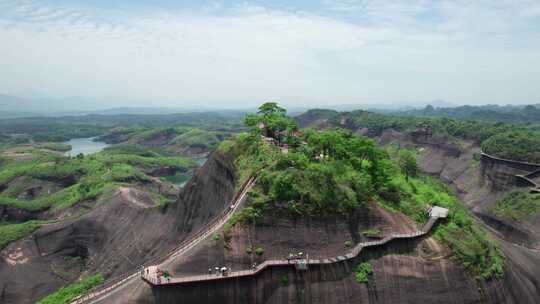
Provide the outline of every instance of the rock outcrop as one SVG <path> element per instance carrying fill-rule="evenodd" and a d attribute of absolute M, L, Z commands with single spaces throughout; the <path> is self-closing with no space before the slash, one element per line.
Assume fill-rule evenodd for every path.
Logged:
<path fill-rule="evenodd" d="M 39 229 L 31 236 L 11 244 L 1 252 L 0 265 L 0 303 L 31 303 L 62 286 L 74 281 L 81 275 L 101 272 L 107 279 L 133 270 L 148 260 L 162 256 L 224 209 L 234 194 L 236 180 L 232 158 L 215 152 L 184 188 L 176 202 L 163 208 L 153 206 L 146 201 L 137 202 L 139 196 L 117 192 L 96 202 L 94 208 L 81 217 L 56 224 L 47 225 Z"/>

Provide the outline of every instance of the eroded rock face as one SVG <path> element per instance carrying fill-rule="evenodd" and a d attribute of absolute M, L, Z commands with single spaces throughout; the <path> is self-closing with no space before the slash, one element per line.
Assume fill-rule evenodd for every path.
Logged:
<path fill-rule="evenodd" d="M 462 268 L 445 257 L 446 249 L 433 245 L 433 241 L 429 238 L 423 240 L 411 241 L 396 240 L 383 247 L 362 251 L 359 257 L 351 262 L 345 262 L 322 266 L 312 266 L 306 271 L 301 271 L 289 266 L 268 269 L 254 277 L 153 288 L 155 303 L 478 303 L 483 302 L 484 297 L 475 281 L 465 274 Z M 367 284 L 358 283 L 352 270 L 357 263 L 368 261 L 373 265 L 374 271 Z M 183 262 L 187 265 L 215 259 L 213 253 L 220 251 L 209 244 Z M 333 254 L 342 250 L 330 247 L 328 252 L 323 248 L 321 253 Z M 430 257 L 426 256 L 421 248 L 430 247 Z M 500 303 L 501 298 L 495 295 L 490 303 Z M 274 243 L 274 247 L 288 248 Z M 271 255 L 280 250 L 271 250 Z M 309 225 L 302 228 L 310 230 Z"/>
<path fill-rule="evenodd" d="M 441 146 L 421 144 L 412 140 L 405 134 L 389 130 L 383 134 L 379 141 L 386 143 L 396 141 L 405 146 L 413 146 L 419 149 L 418 162 L 421 169 L 425 172 L 435 176 L 448 183 L 455 189 L 462 200 L 473 212 L 495 231 L 494 235 L 506 255 L 507 272 L 504 281 L 486 284 L 483 292 L 492 302 L 497 303 L 494 299 L 500 299 L 499 303 L 535 303 L 540 295 L 539 273 L 540 269 L 540 251 L 536 250 L 540 247 L 540 214 L 523 222 L 512 221 L 498 217 L 490 211 L 490 206 L 510 190 L 515 189 L 515 174 L 522 174 L 527 171 L 523 167 L 506 165 L 500 162 L 492 162 L 488 160 L 474 161 L 474 155 L 480 153 L 480 148 L 472 142 L 464 142 L 458 155 Z"/>
<path fill-rule="evenodd" d="M 80 218 L 39 228 L 32 236 L 13 243 L 1 252 L 0 265 L 0 303 L 32 303 L 62 286 L 74 281 L 83 273 L 101 273 L 107 278 L 133 271 L 140 265 L 154 258 L 162 257 L 188 236 L 196 231 L 210 219 L 223 210 L 233 196 L 235 183 L 234 167 L 231 159 L 216 152 L 196 174 L 181 193 L 177 202 L 169 205 L 164 209 L 150 206 L 145 196 L 132 189 L 119 189 L 110 197 L 96 203 L 96 207 Z"/>
<path fill-rule="evenodd" d="M 359 257 L 352 262 L 337 263 L 329 266 L 315 266 L 304 272 L 291 267 L 272 268 L 255 277 L 156 288 L 152 290 L 155 303 L 388 303 L 478 303 L 484 298 L 476 282 L 466 274 L 463 269 L 448 258 L 450 252 L 431 238 L 413 240 L 397 240 L 386 246 L 362 251 Z M 352 239 L 357 232 L 375 228 L 381 229 L 381 235 L 412 232 L 418 229 L 413 221 L 402 215 L 392 213 L 374 206 L 367 210 L 361 210 L 357 220 L 351 226 L 351 219 L 337 216 L 322 218 L 291 218 L 284 216 L 268 216 L 254 226 L 236 227 L 233 231 L 229 245 L 225 247 L 222 239 L 217 240 L 210 237 L 196 249 L 176 261 L 169 270 L 177 277 L 204 274 L 209 267 L 226 265 L 234 270 L 249 269 L 251 264 L 273 259 L 282 259 L 292 251 L 302 251 L 314 258 L 326 258 L 345 254 L 351 250 L 344 246 L 344 241 Z M 353 271 L 354 266 L 363 261 L 369 261 L 374 267 L 374 274 L 367 285 L 357 283 Z M 261 257 L 246 251 L 249 246 L 265 248 Z M 367 240 L 366 236 L 360 235 L 358 242 Z M 496 298 L 492 303 L 499 303 L 500 298 Z"/>

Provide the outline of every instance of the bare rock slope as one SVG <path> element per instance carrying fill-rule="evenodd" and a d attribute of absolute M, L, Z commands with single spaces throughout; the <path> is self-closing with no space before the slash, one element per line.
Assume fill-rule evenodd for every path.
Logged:
<path fill-rule="evenodd" d="M 79 218 L 45 226 L 39 229 L 31 236 L 13 243 L 0 253 L 0 303 L 31 303 L 62 286 L 75 280 L 82 274 L 99 272 L 109 278 L 131 271 L 146 261 L 163 256 L 189 235 L 198 229 L 222 210 L 233 195 L 235 183 L 234 169 L 232 159 L 215 152 L 184 189 L 176 202 L 160 209 L 146 194 L 130 188 L 121 188 L 96 203 L 94 208 Z"/>

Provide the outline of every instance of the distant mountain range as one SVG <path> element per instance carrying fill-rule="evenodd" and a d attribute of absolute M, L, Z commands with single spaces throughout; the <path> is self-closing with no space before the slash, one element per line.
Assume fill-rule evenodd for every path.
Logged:
<path fill-rule="evenodd" d="M 183 113 L 228 111 L 237 112 L 254 112 L 257 108 L 250 108 L 227 110 L 209 106 L 161 107 L 152 107 L 147 105 L 156 104 L 155 102 L 131 101 L 125 99 L 115 98 L 72 97 L 59 99 L 43 98 L 25 98 L 0 94 L 0 119 L 31 117 L 41 116 L 50 117 L 90 115 L 94 114 L 105 115 L 117 115 L 121 114 L 138 115 L 154 115 Z M 475 119 L 510 122 L 519 120 L 523 118 L 525 122 L 539 122 L 540 118 L 536 118 L 534 108 L 528 108 L 524 105 L 506 105 L 460 106 L 438 99 L 428 103 L 422 102 L 410 102 L 382 103 L 368 102 L 364 103 L 329 105 L 321 105 L 317 107 L 340 111 L 367 110 L 386 114 L 420 116 L 437 116 L 464 119 Z M 310 107 L 288 106 L 290 115 L 298 115 L 310 109 Z M 532 105 L 536 107 L 540 105 Z"/>
<path fill-rule="evenodd" d="M 176 108 L 170 107 L 157 107 L 139 106 L 146 103 L 141 101 L 131 102 L 125 100 L 119 101 L 118 99 L 106 98 L 76 97 L 57 99 L 40 98 L 32 99 L 0 94 L 0 119 L 39 116 L 74 116 L 92 114 L 112 115 L 121 114 L 128 114 L 139 115 L 150 114 L 154 115 L 209 111 L 217 109 L 202 106 L 194 107 L 180 107 Z M 111 108 L 111 105 L 118 105 L 118 103 L 125 106 Z"/>
<path fill-rule="evenodd" d="M 540 123 L 540 104 L 534 104 L 532 105 L 507 105 L 503 106 L 495 105 L 472 106 L 468 105 L 455 107 L 436 107 L 429 105 L 422 109 L 417 109 L 411 110 L 390 112 L 391 114 L 403 116 L 438 117 L 445 117 L 466 120 L 476 120 L 513 123 Z"/>

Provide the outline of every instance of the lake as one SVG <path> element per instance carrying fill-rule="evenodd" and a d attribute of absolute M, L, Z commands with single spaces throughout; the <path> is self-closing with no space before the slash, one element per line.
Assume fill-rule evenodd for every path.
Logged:
<path fill-rule="evenodd" d="M 183 187 L 192 176 L 191 172 L 190 174 L 186 173 L 182 174 L 183 173 L 178 173 L 180 174 L 168 176 L 164 176 L 161 178 L 173 184 Z"/>
<path fill-rule="evenodd" d="M 181 187 L 185 186 L 185 185 L 193 175 L 193 172 L 190 172 L 186 173 L 178 173 L 174 175 L 166 176 L 164 176 L 161 178 L 173 184 L 177 185 Z M 206 162 L 207 158 L 196 158 L 195 160 L 199 167 L 201 167 Z"/>
<path fill-rule="evenodd" d="M 96 153 L 101 151 L 105 148 L 109 146 L 109 145 L 103 142 L 96 142 L 92 140 L 95 138 L 75 138 L 77 139 L 72 139 L 64 143 L 72 146 L 72 150 L 66 152 L 65 155 L 68 156 L 75 156 L 81 153 L 85 155 Z"/>

